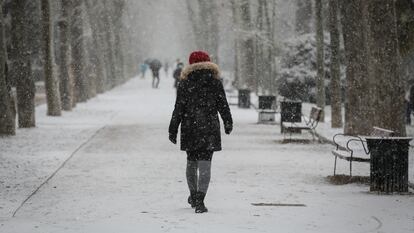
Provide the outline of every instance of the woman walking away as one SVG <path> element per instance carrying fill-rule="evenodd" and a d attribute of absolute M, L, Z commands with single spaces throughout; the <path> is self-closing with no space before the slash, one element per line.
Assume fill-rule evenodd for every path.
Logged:
<path fill-rule="evenodd" d="M 187 155 L 187 161 L 186 176 L 190 195 L 187 202 L 194 208 L 196 213 L 201 213 L 209 211 L 204 204 L 204 200 L 209 186 L 211 170 L 211 162 L 214 151 L 221 151 L 221 140 L 220 125 L 218 114 L 219 112 L 224 123 L 225 134 L 230 134 L 233 126 L 232 118 L 229 106 L 227 102 L 223 86 L 219 78 L 219 69 L 217 65 L 211 62 L 208 54 L 203 51 L 196 51 L 190 54 L 189 61 L 190 65 L 184 68 L 181 75 L 181 79 L 178 86 L 177 97 L 169 128 L 169 140 L 176 145 L 177 139 L 178 128 L 181 123 L 181 150 L 186 151 Z"/>

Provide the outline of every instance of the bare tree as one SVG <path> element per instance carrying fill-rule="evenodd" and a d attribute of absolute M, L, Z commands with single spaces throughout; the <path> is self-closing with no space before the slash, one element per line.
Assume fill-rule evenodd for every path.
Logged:
<path fill-rule="evenodd" d="M 261 93 L 265 94 L 269 94 L 272 90 L 272 73 L 273 51 L 273 47 L 274 47 L 272 35 L 272 27 L 269 12 L 269 6 L 266 0 L 259 0 L 258 3 L 257 12 L 255 40 L 255 75 L 257 82 L 257 87 Z"/>
<path fill-rule="evenodd" d="M 53 71 L 52 35 L 52 31 L 50 15 L 50 7 L 49 0 L 41 0 L 42 20 L 42 31 L 44 53 L 43 51 L 44 58 L 45 88 L 46 89 L 47 107 L 48 107 L 47 114 L 51 116 L 61 116 L 61 106 L 58 79 L 54 76 Z"/>
<path fill-rule="evenodd" d="M 408 0 L 396 0 L 397 25 L 398 32 L 398 36 L 399 48 L 402 61 L 401 66 L 401 73 L 407 81 L 408 80 L 413 79 L 414 71 L 413 72 L 414 67 L 412 61 L 414 57 L 414 1 Z"/>
<path fill-rule="evenodd" d="M 123 40 L 122 36 L 123 34 L 123 28 L 124 28 L 122 19 L 124 14 L 123 13 L 125 9 L 125 0 L 116 0 L 111 4 L 113 4 L 111 8 L 113 13 L 112 21 L 113 27 L 114 40 L 115 50 L 116 66 L 118 78 L 121 83 L 125 81 L 126 79 L 124 68 L 124 59 L 123 48 L 122 44 Z"/>
<path fill-rule="evenodd" d="M 10 83 L 8 83 L 7 76 L 5 68 L 6 68 L 7 56 L 5 44 L 4 26 L 4 22 L 3 15 L 1 14 L 0 21 L 0 65 L 0 82 L 0 135 L 15 135 L 15 113 L 14 104 L 11 93 Z M 3 4 L 3 0 L 0 0 L 0 6 L 4 5 Z"/>
<path fill-rule="evenodd" d="M 313 8 L 312 4 L 313 0 L 296 0 L 297 7 L 296 14 L 296 21 L 295 28 L 297 33 L 301 34 L 310 33 L 312 30 Z"/>
<path fill-rule="evenodd" d="M 271 52 L 271 60 L 270 58 L 271 64 L 271 93 L 277 97 L 278 93 L 277 94 L 278 89 L 276 85 L 277 81 L 278 72 L 277 67 L 277 63 L 276 59 L 278 51 L 278 43 L 276 35 L 276 28 L 277 18 L 276 14 L 277 6 L 277 0 L 273 0 L 272 3 L 272 7 L 271 28 L 271 41 L 272 45 Z"/>
<path fill-rule="evenodd" d="M 10 56 L 12 63 L 10 69 L 11 76 L 15 79 L 17 92 L 18 122 L 19 127 L 26 128 L 35 127 L 35 83 L 33 77 L 32 78 L 29 35 L 32 22 L 30 18 L 26 17 L 27 5 L 30 0 L 21 0 L 19 1 L 13 1 L 11 8 L 11 22 L 13 30 L 11 30 L 12 49 Z"/>
<path fill-rule="evenodd" d="M 345 122 L 344 133 L 352 135 L 368 135 L 371 131 L 373 124 L 370 118 L 372 114 L 371 108 L 372 104 L 372 100 L 370 90 L 370 81 L 368 75 L 367 45 L 366 34 L 367 29 L 366 16 L 367 14 L 365 5 L 363 0 L 351 0 L 349 1 L 339 1 L 341 10 L 341 21 L 343 32 L 345 49 L 346 67 L 346 77 Z"/>
<path fill-rule="evenodd" d="M 74 77 L 74 96 L 76 102 L 84 102 L 88 100 L 89 88 L 87 77 L 85 75 L 85 67 L 86 61 L 85 46 L 83 28 L 83 7 L 82 0 L 71 0 L 71 7 L 72 11 L 71 20 L 71 39 L 70 37 L 71 44 L 72 66 Z"/>
<path fill-rule="evenodd" d="M 105 53 L 106 60 L 106 64 L 108 72 L 107 77 L 109 89 L 115 87 L 118 83 L 118 78 L 116 66 L 116 58 L 114 49 L 115 47 L 114 43 L 113 28 L 113 24 L 112 24 L 110 7 L 109 3 L 105 0 L 100 5 L 99 11 L 101 16 L 100 25 L 99 23 L 101 33 L 105 34 L 104 35 L 105 41 L 107 45 L 105 48 L 106 54 Z"/>
<path fill-rule="evenodd" d="M 234 38 L 234 77 L 235 75 L 234 84 L 233 84 L 236 88 L 240 88 L 240 40 L 238 34 L 239 36 L 240 30 L 240 9 L 238 5 L 238 1 L 232 0 L 231 1 L 233 25 L 234 31 L 233 30 Z"/>
<path fill-rule="evenodd" d="M 103 93 L 106 89 L 106 79 L 107 79 L 106 75 L 105 65 L 104 67 L 105 61 L 104 62 L 105 57 L 103 51 L 106 47 L 104 41 L 103 33 L 100 32 L 99 21 L 99 11 L 98 6 L 101 1 L 93 0 L 85 0 L 85 4 L 87 8 L 87 14 L 91 27 L 93 40 L 94 48 L 96 48 L 96 61 L 95 65 L 97 80 L 97 93 Z"/>
<path fill-rule="evenodd" d="M 412 53 L 414 49 L 414 1 L 410 0 L 396 0 L 396 5 L 395 3 L 397 18 L 398 39 L 399 43 L 400 53 L 403 59 L 404 59 Z"/>
<path fill-rule="evenodd" d="M 240 44 L 241 48 L 240 53 L 240 86 L 244 88 L 248 88 L 252 90 L 256 90 L 256 80 L 254 76 L 255 65 L 254 50 L 254 35 L 252 32 L 253 27 L 251 18 L 250 7 L 250 0 L 242 0 L 240 3 L 240 13 L 242 26 L 241 27 L 241 40 Z"/>
<path fill-rule="evenodd" d="M 331 124 L 332 128 L 342 128 L 342 107 L 341 94 L 340 71 L 340 63 L 339 59 L 340 43 L 340 37 L 338 19 L 338 0 L 329 0 L 330 28 L 330 37 L 331 59 L 330 69 L 331 71 L 331 79 L 330 86 L 331 94 L 330 92 L 331 100 Z"/>
<path fill-rule="evenodd" d="M 374 120 L 375 125 L 393 130 L 400 136 L 405 136 L 406 133 L 404 115 L 405 112 L 404 97 L 405 90 L 404 89 L 405 82 L 399 71 L 400 58 L 399 53 L 395 3 L 394 0 L 370 0 L 368 7 L 368 24 L 369 66 L 370 78 L 374 80 L 373 84 L 374 102 L 375 108 L 373 108 L 375 117 Z"/>
<path fill-rule="evenodd" d="M 60 52 L 59 72 L 60 80 L 60 90 L 62 106 L 62 110 L 68 111 L 72 110 L 73 94 L 73 78 L 70 72 L 70 66 L 71 62 L 70 53 L 70 26 L 71 6 L 71 2 L 67 0 L 61 0 L 61 16 L 59 22 L 58 21 L 60 36 L 59 46 Z"/>
<path fill-rule="evenodd" d="M 194 1 L 188 0 L 186 0 L 186 4 L 189 15 L 189 20 L 190 20 L 194 35 L 195 43 L 196 45 L 202 49 L 205 47 L 203 38 L 201 35 L 201 29 L 198 24 L 198 20 L 195 7 L 194 5 Z"/>
<path fill-rule="evenodd" d="M 317 57 L 317 106 L 324 110 L 325 106 L 325 82 L 324 59 L 324 32 L 323 28 L 322 7 L 322 0 L 315 0 L 316 30 L 316 35 Z M 320 121 L 324 122 L 324 111 L 322 111 Z"/>
<path fill-rule="evenodd" d="M 216 0 L 207 1 L 203 0 L 194 1 L 186 0 L 187 7 L 195 38 L 197 47 L 210 53 L 216 62 L 218 62 L 219 37 L 218 14 L 218 8 Z"/>

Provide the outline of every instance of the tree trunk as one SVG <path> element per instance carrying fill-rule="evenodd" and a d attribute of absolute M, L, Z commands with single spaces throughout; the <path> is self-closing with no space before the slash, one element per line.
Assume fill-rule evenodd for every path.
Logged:
<path fill-rule="evenodd" d="M 117 85 L 118 76 L 117 78 L 117 72 L 115 60 L 116 60 L 114 49 L 113 28 L 111 21 L 111 15 L 110 17 L 111 11 L 107 8 L 109 8 L 107 1 L 104 1 L 103 4 L 100 9 L 102 17 L 100 18 L 103 20 L 100 20 L 101 24 L 100 23 L 101 30 L 104 34 L 105 42 L 107 43 L 106 52 L 107 62 L 106 64 L 109 71 L 108 85 L 111 89 Z"/>
<path fill-rule="evenodd" d="M 70 1 L 65 0 L 61 0 L 61 15 L 59 23 L 60 40 L 59 44 L 60 52 L 59 74 L 60 78 L 60 90 L 62 106 L 62 109 L 66 111 L 72 111 L 73 95 L 73 81 L 71 76 L 69 72 L 71 63 L 70 58 L 70 24 L 71 6 Z"/>
<path fill-rule="evenodd" d="M 85 102 L 88 100 L 89 88 L 87 77 L 85 74 L 85 65 L 86 61 L 85 52 L 85 47 L 83 31 L 83 17 L 82 10 L 83 12 L 82 0 L 72 0 L 72 11 L 73 9 L 71 20 L 71 31 L 72 65 L 74 77 L 74 96 L 76 102 Z"/>
<path fill-rule="evenodd" d="M 254 72 L 255 70 L 254 45 L 254 38 L 251 34 L 253 28 L 252 27 L 250 8 L 249 0 L 242 0 L 240 5 L 241 13 L 241 17 L 242 29 L 243 33 L 241 36 L 241 40 L 242 40 L 240 44 L 241 48 L 240 55 L 240 76 L 241 86 L 244 88 L 248 88 L 251 90 L 256 90 L 256 81 Z"/>
<path fill-rule="evenodd" d="M 41 0 L 42 20 L 42 33 L 43 43 L 44 53 L 43 51 L 44 59 L 44 70 L 45 84 L 47 104 L 47 115 L 52 116 L 61 116 L 61 106 L 59 89 L 59 85 L 58 81 L 53 74 L 52 41 L 52 31 L 50 15 L 50 9 L 49 0 Z"/>
<path fill-rule="evenodd" d="M 277 68 L 278 68 L 276 59 L 277 55 L 277 51 L 278 43 L 276 35 L 276 26 L 277 16 L 276 18 L 277 11 L 276 13 L 277 7 L 277 0 L 273 0 L 272 3 L 272 9 L 271 30 L 271 41 L 272 45 L 271 52 L 272 55 L 270 60 L 272 65 L 271 74 L 271 92 L 277 99 L 278 94 L 277 79 L 278 72 Z"/>
<path fill-rule="evenodd" d="M 15 122 L 15 109 L 13 98 L 11 94 L 11 89 L 10 84 L 7 77 L 6 69 L 7 56 L 5 44 L 4 23 L 3 17 L 0 18 L 0 64 L 4 64 L 0 66 L 0 135 L 15 135 L 16 131 Z M 0 0 L 0 6 L 4 5 L 3 4 L 3 0 Z"/>
<path fill-rule="evenodd" d="M 313 0 L 296 0 L 297 7 L 296 14 L 296 18 L 295 29 L 298 34 L 303 34 L 310 33 L 312 30 L 312 21 L 313 17 L 312 4 Z"/>
<path fill-rule="evenodd" d="M 341 96 L 340 63 L 339 59 L 340 45 L 340 36 L 338 22 L 338 0 L 329 0 L 330 26 L 330 36 L 331 58 L 331 63 L 330 67 L 331 73 L 331 80 L 330 84 L 331 94 L 331 128 L 342 128 L 342 105 Z"/>
<path fill-rule="evenodd" d="M 400 54 L 405 61 L 414 51 L 414 1 L 410 0 L 396 0 L 396 6 L 397 20 L 398 38 Z"/>
<path fill-rule="evenodd" d="M 396 131 L 398 136 L 406 136 L 405 121 L 404 88 L 405 84 L 404 80 L 400 74 L 399 69 L 400 61 L 395 7 L 394 0 L 370 0 L 368 10 L 368 24 L 369 26 L 368 35 L 370 75 L 372 79 L 375 79 L 374 93 L 375 97 L 374 102 L 376 107 L 373 109 L 376 116 L 374 125 Z"/>
<path fill-rule="evenodd" d="M 372 130 L 373 123 L 369 117 L 371 116 L 371 104 L 370 83 L 368 75 L 367 58 L 366 30 L 367 30 L 364 17 L 366 14 L 366 10 L 363 3 L 364 0 L 351 0 L 349 1 L 340 1 L 341 11 L 341 18 L 345 48 L 346 66 L 346 89 L 345 112 L 345 122 L 344 133 L 351 135 L 369 135 Z"/>
<path fill-rule="evenodd" d="M 113 59 L 111 39 L 111 35 L 109 30 L 107 26 L 106 26 L 109 22 L 106 17 L 107 12 L 104 5 L 103 1 L 97 0 L 99 1 L 93 1 L 88 3 L 94 6 L 92 14 L 96 17 L 97 29 L 97 33 L 100 46 L 100 50 L 102 65 L 102 70 L 104 74 L 104 77 L 102 81 L 102 85 L 104 85 L 104 89 L 107 90 L 114 87 L 114 78 L 115 76 L 113 66 Z"/>
<path fill-rule="evenodd" d="M 16 80 L 18 116 L 18 125 L 22 128 L 26 128 L 35 127 L 35 85 L 31 70 L 31 64 L 29 36 L 30 30 L 30 19 L 26 17 L 27 4 L 29 0 L 22 0 L 20 1 L 13 1 L 11 13 L 12 17 L 12 49 L 12 63 L 10 71 L 12 76 Z"/>
<path fill-rule="evenodd" d="M 85 0 L 85 2 L 87 9 L 87 14 L 90 22 L 94 47 L 96 48 L 96 62 L 95 66 L 96 70 L 97 81 L 96 83 L 97 93 L 103 93 L 106 89 L 106 85 L 105 85 L 107 77 L 106 78 L 106 73 L 104 65 L 104 61 L 105 57 L 104 56 L 103 51 L 105 47 L 102 37 L 99 30 L 99 17 L 98 19 L 99 12 L 96 10 L 98 2 L 97 1 Z"/>
<path fill-rule="evenodd" d="M 115 51 L 117 73 L 118 77 L 119 83 L 125 82 L 126 78 L 125 76 L 124 65 L 124 58 L 122 42 L 123 40 L 122 35 L 123 27 L 122 18 L 124 10 L 125 4 L 124 0 L 117 0 L 113 2 L 113 14 L 112 21 L 114 32 L 114 42 L 115 48 L 114 53 Z"/>
<path fill-rule="evenodd" d="M 240 11 L 239 2 L 234 0 L 231 1 L 232 7 L 233 26 L 234 30 L 233 32 L 234 36 L 234 73 L 235 71 L 234 76 L 235 76 L 233 86 L 240 90 L 241 86 L 241 82 L 240 78 L 241 74 L 240 69 L 240 63 L 241 59 L 240 54 L 241 49 L 240 42 L 241 44 L 240 35 L 241 35 L 240 30 Z"/>
<path fill-rule="evenodd" d="M 263 55 L 264 57 L 263 44 L 264 42 L 262 37 L 260 36 L 263 34 L 264 28 L 264 24 L 263 20 L 264 16 L 263 7 L 263 0 L 258 0 L 258 3 L 256 17 L 255 27 L 253 31 L 255 36 L 254 39 L 254 61 L 255 59 L 254 66 L 254 75 L 256 83 L 255 86 L 256 86 L 256 90 L 255 91 L 257 95 L 263 95 L 264 83 L 264 69 L 265 71 Z"/>
<path fill-rule="evenodd" d="M 273 46 L 272 27 L 269 12 L 269 8 L 268 1 L 264 0 L 263 2 L 264 20 L 264 24 L 266 39 L 265 37 L 266 42 L 263 46 L 263 50 L 264 54 L 263 59 L 264 59 L 264 63 L 265 71 L 264 69 L 265 84 L 264 88 L 267 95 L 273 93 L 273 85 L 272 78 L 273 80 L 272 71 L 272 67 L 274 58 L 273 55 L 273 50 L 274 44 Z"/>
<path fill-rule="evenodd" d="M 198 49 L 208 51 L 215 62 L 218 63 L 219 39 L 218 11 L 218 8 L 216 0 L 207 1 L 203 0 L 193 1 L 187 0 L 186 3 L 189 14 L 189 18 L 192 25 L 194 35 L 195 39 L 196 45 Z M 198 11 L 196 10 L 196 6 L 198 6 Z"/>
<path fill-rule="evenodd" d="M 197 25 L 199 25 L 198 20 L 199 20 L 195 11 L 194 6 L 193 8 L 194 1 L 190 0 L 186 0 L 186 4 L 189 15 L 189 20 L 190 20 L 194 36 L 196 46 L 201 49 L 204 49 L 204 43 L 202 35 L 201 36 L 202 32 L 200 30 L 201 28 Z"/>
<path fill-rule="evenodd" d="M 316 30 L 316 35 L 317 57 L 317 106 L 322 109 L 320 121 L 324 123 L 325 94 L 325 82 L 324 59 L 324 33 L 323 29 L 322 6 L 322 0 L 315 0 Z"/>
<path fill-rule="evenodd" d="M 211 0 L 206 2 L 210 3 L 209 4 L 209 8 L 208 13 L 209 11 L 210 37 L 209 35 L 210 41 L 209 46 L 210 51 L 209 52 L 211 53 L 215 63 L 219 64 L 219 47 L 220 39 L 219 24 L 218 19 L 219 21 L 219 13 L 217 4 L 217 0 Z"/>

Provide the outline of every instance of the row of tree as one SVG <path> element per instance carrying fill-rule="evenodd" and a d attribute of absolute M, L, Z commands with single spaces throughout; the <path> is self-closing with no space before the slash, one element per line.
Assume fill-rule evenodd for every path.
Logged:
<path fill-rule="evenodd" d="M 332 127 L 342 127 L 342 93 L 341 89 L 345 89 L 345 133 L 366 135 L 370 133 L 373 125 L 394 130 L 400 135 L 405 135 L 405 126 L 404 121 L 405 107 L 404 100 L 406 80 L 401 73 L 401 65 L 406 57 L 413 54 L 414 48 L 414 3 L 410 0 L 373 0 L 369 1 L 353 0 L 348 1 L 330 0 L 297 0 L 297 18 L 295 26 L 298 34 L 314 33 L 316 40 L 316 85 L 317 89 L 316 100 L 318 107 L 325 108 L 325 69 L 330 69 L 330 97 L 332 109 Z M 275 36 L 278 32 L 275 28 L 277 0 L 266 1 L 232 0 L 233 22 L 235 30 L 235 67 L 236 87 L 241 88 L 248 88 L 262 94 L 271 93 L 277 95 L 275 85 L 278 74 L 276 58 L 279 54 L 278 43 Z M 324 36 L 327 32 L 330 36 L 330 67 L 325 67 Z M 340 64 L 341 50 L 344 54 L 346 67 L 346 76 L 345 87 L 341 87 L 340 72 Z"/>
<path fill-rule="evenodd" d="M 35 127 L 35 81 L 44 80 L 47 104 L 47 114 L 51 116 L 60 116 L 62 110 L 69 111 L 80 102 L 84 102 L 93 97 L 98 93 L 102 93 L 126 81 L 126 77 L 131 77 L 132 68 L 124 64 L 125 60 L 131 59 L 125 47 L 126 41 L 130 41 L 124 25 L 125 0 L 61 0 L 57 1 L 43 0 L 0 0 L 0 4 L 3 8 L 3 17 L 0 17 L 0 65 L 0 82 L 0 135 L 13 135 L 16 131 L 16 114 L 18 121 L 18 126 L 22 128 Z M 40 77 L 36 77 L 36 73 L 40 73 Z M 12 93 L 15 86 L 16 94 Z"/>
<path fill-rule="evenodd" d="M 277 1 L 258 0 L 257 4 L 254 8 L 256 12 L 252 11 L 251 1 L 245 0 L 236 1 L 232 0 L 233 22 L 236 34 L 235 39 L 235 86 L 239 88 L 248 88 L 257 92 L 266 93 L 275 93 L 276 62 L 275 60 L 278 51 L 277 46 L 278 45 L 275 34 L 277 33 L 275 24 L 277 19 L 276 17 Z"/>

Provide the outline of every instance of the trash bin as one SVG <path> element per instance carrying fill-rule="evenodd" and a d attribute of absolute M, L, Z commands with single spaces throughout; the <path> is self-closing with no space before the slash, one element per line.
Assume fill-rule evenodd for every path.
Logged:
<path fill-rule="evenodd" d="M 238 107 L 241 108 L 250 108 L 250 90 L 248 89 L 240 89 L 238 92 Z"/>
<path fill-rule="evenodd" d="M 389 137 L 385 138 L 377 137 L 367 137 L 366 139 L 371 158 L 370 165 L 370 191 L 375 191 L 388 193 L 399 192 L 408 192 L 408 162 L 409 142 L 413 139 L 410 137 Z"/>
<path fill-rule="evenodd" d="M 302 120 L 302 103 L 301 101 L 297 101 L 285 100 L 286 101 L 281 101 L 280 105 L 281 111 L 281 131 L 283 134 L 284 128 L 283 130 L 282 123 L 285 122 L 301 122 Z M 299 133 L 302 131 L 298 130 L 293 133 Z"/>
<path fill-rule="evenodd" d="M 266 96 L 262 95 L 264 96 L 259 96 L 259 109 L 275 109 L 276 105 L 276 96 Z"/>

